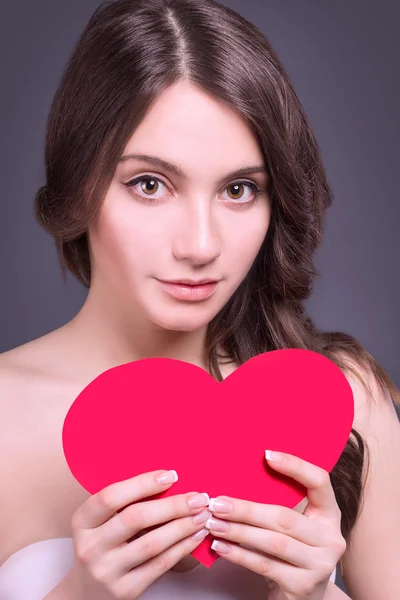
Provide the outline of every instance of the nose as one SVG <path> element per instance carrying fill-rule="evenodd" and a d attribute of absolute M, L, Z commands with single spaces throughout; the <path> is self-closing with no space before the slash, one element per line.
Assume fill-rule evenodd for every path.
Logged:
<path fill-rule="evenodd" d="M 173 246 L 173 252 L 176 259 L 181 261 L 185 260 L 197 266 L 203 264 L 207 264 L 215 260 L 221 253 L 221 244 L 217 229 L 217 224 L 213 215 L 213 207 L 204 201 L 203 197 L 197 201 L 192 203 L 188 202 L 185 207 L 181 218 L 178 222 L 178 230 L 175 236 Z"/>

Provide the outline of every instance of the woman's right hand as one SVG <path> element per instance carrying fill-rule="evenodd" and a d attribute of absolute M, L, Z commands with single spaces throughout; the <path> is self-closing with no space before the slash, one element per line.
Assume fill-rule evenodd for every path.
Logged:
<path fill-rule="evenodd" d="M 204 524 L 211 514 L 206 508 L 209 499 L 207 495 L 194 492 L 145 501 L 141 500 L 169 488 L 174 481 L 167 483 L 158 483 L 156 479 L 158 475 L 174 474 L 176 472 L 161 470 L 141 474 L 132 478 L 112 484 L 89 497 L 75 512 L 72 519 L 72 529 L 75 553 L 75 566 L 89 581 L 94 580 L 108 591 L 113 598 L 131 600 L 138 599 L 151 584 L 183 558 L 192 552 L 208 534 L 208 530 L 204 529 Z M 202 506 L 194 507 L 189 505 L 189 501 L 196 498 L 203 501 Z"/>

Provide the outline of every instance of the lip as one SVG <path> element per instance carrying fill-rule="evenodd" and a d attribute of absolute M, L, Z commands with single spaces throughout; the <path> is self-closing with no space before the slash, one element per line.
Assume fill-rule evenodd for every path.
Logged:
<path fill-rule="evenodd" d="M 204 300 L 213 295 L 219 282 L 217 281 L 209 281 L 205 283 L 196 285 L 191 285 L 183 283 L 170 282 L 161 280 L 157 280 L 162 285 L 164 290 L 174 297 L 180 300 L 193 301 L 197 301 Z"/>
<path fill-rule="evenodd" d="M 162 283 L 180 284 L 184 284 L 193 286 L 197 286 L 202 285 L 208 283 L 216 283 L 219 281 L 218 280 L 206 278 L 201 279 L 197 280 L 186 278 L 185 279 L 173 280 L 158 280 L 164 282 Z"/>

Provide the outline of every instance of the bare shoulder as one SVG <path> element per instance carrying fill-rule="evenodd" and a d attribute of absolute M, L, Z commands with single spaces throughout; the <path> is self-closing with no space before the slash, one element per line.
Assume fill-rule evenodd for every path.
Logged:
<path fill-rule="evenodd" d="M 22 384 L 27 378 L 40 375 L 48 377 L 52 374 L 57 358 L 54 359 L 54 353 L 59 353 L 63 338 L 63 327 L 59 328 L 37 338 L 11 349 L 0 354 L 0 377 L 4 378 L 4 382 L 20 381 Z"/>
<path fill-rule="evenodd" d="M 28 385 L 41 372 L 38 368 L 39 362 L 39 346 L 43 344 L 38 344 L 39 339 L 34 340 L 0 354 L 0 387 L 1 391 L 0 404 L 0 409 L 4 410 L 9 404 L 10 399 L 14 400 L 19 391 L 23 389 L 24 385 Z"/>
<path fill-rule="evenodd" d="M 345 360 L 351 361 L 354 371 L 345 373 L 353 392 L 355 412 L 353 427 L 362 437 L 368 449 L 367 458 L 364 464 L 363 491 L 363 500 L 357 520 L 351 534 L 351 541 L 343 557 L 343 571 L 342 576 L 351 597 L 375 600 L 382 598 L 394 598 L 400 584 L 400 578 L 397 563 L 398 541 L 400 533 L 400 520 L 398 508 L 400 501 L 400 480 L 396 475 L 400 470 L 400 424 L 390 392 L 382 386 L 373 369 L 347 357 Z M 381 557 L 378 562 L 376 556 Z"/>
<path fill-rule="evenodd" d="M 56 415 L 61 416 L 63 410 L 67 409 L 68 399 L 68 391 L 72 392 L 72 385 L 68 386 L 68 381 L 59 377 L 52 364 L 56 360 L 57 352 L 53 342 L 54 337 L 53 332 L 0 354 L 0 427 L 2 434 L 0 438 L 0 444 L 8 443 L 17 441 L 16 436 L 17 432 L 25 433 L 27 442 L 31 443 L 34 436 L 46 429 L 47 424 L 54 428 Z M 18 443 L 22 442 L 19 437 Z"/>
<path fill-rule="evenodd" d="M 30 401 L 34 403 L 46 384 L 46 377 L 40 375 L 40 371 L 35 364 L 38 358 L 36 340 L 30 342 L 0 354 L 0 427 L 1 431 L 0 440 L 1 447 L 10 441 L 24 424 L 20 418 L 29 407 Z"/>
<path fill-rule="evenodd" d="M 362 430 L 369 428 L 376 418 L 377 414 L 384 415 L 391 415 L 397 418 L 394 403 L 394 398 L 391 397 L 390 392 L 386 387 L 381 385 L 379 379 L 371 368 L 360 360 L 356 360 L 352 356 L 341 350 L 337 355 L 342 363 L 346 368 L 344 373 L 353 393 L 355 414 L 354 417 L 354 428 L 358 427 Z"/>
<path fill-rule="evenodd" d="M 50 368 L 55 354 L 54 336 L 48 335 L 0 354 L 0 475 L 2 482 L 0 489 L 0 565 L 11 554 L 33 542 L 54 537 L 69 537 L 71 516 L 76 508 L 87 497 L 87 493 L 73 478 L 64 457 L 62 445 L 62 429 L 65 416 L 80 389 L 74 388 L 73 382 L 67 382 Z"/>

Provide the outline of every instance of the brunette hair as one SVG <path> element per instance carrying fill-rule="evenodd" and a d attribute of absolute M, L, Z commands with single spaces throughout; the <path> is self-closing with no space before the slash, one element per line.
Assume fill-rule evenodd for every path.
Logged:
<path fill-rule="evenodd" d="M 366 373 L 372 372 L 387 397 L 400 406 L 400 393 L 386 372 L 356 339 L 344 333 L 319 331 L 304 311 L 304 302 L 311 295 L 313 279 L 319 274 L 311 258 L 322 240 L 324 215 L 332 202 L 332 192 L 328 184 L 318 145 L 303 108 L 280 61 L 261 31 L 235 11 L 212 0 L 118 0 L 102 3 L 93 14 L 76 45 L 55 95 L 48 119 L 45 150 L 46 184 L 38 190 L 35 200 L 35 216 L 40 225 L 54 238 L 64 278 L 69 269 L 86 288 L 90 286 L 91 272 L 87 226 L 97 218 L 120 157 L 129 139 L 159 94 L 179 80 L 187 80 L 232 109 L 244 119 L 258 140 L 269 174 L 272 211 L 269 229 L 258 255 L 246 277 L 227 303 L 209 324 L 207 338 L 211 373 L 221 382 L 217 348 L 239 365 L 258 354 L 276 349 L 301 348 L 319 352 L 334 362 L 346 373 L 353 373 L 368 388 Z M 368 448 L 361 435 L 353 428 L 345 449 L 330 475 L 342 516 L 342 534 L 347 542 L 360 510 L 368 467 Z"/>

